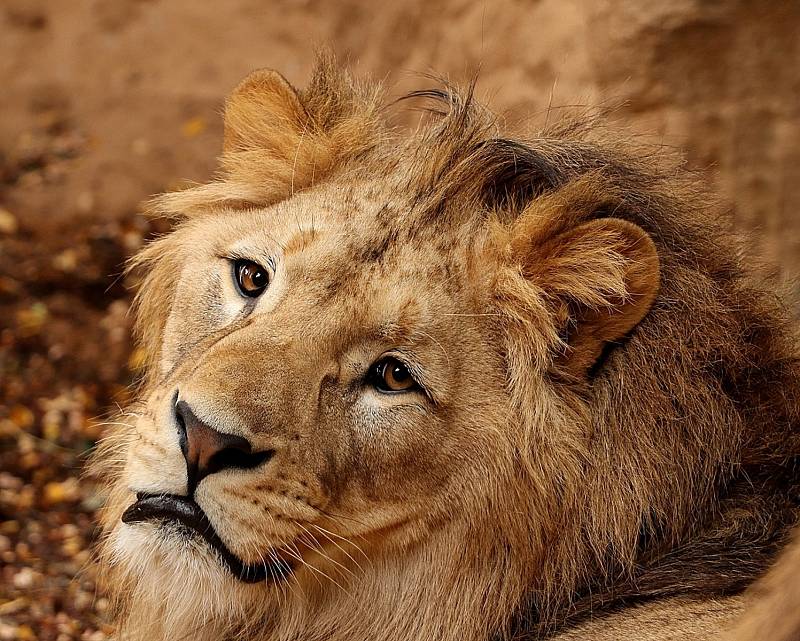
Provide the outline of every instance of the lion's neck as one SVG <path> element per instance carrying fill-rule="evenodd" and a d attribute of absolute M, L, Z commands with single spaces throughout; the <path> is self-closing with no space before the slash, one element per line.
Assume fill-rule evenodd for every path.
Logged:
<path fill-rule="evenodd" d="M 301 584 L 286 583 L 281 591 L 242 584 L 224 576 L 220 583 L 220 569 L 211 561 L 187 566 L 178 562 L 182 556 L 153 550 L 148 564 L 113 565 L 107 583 L 118 591 L 118 607 L 126 612 L 120 620 L 119 638 L 138 641 L 173 638 L 178 630 L 184 638 L 207 641 L 235 638 L 256 641 L 364 641 L 485 641 L 506 626 L 509 615 L 517 610 L 529 583 L 524 577 L 524 563 L 517 559 L 492 528 L 452 524 L 429 535 L 422 544 L 372 555 L 347 577 L 336 575 L 338 585 L 321 577 Z"/>
<path fill-rule="evenodd" d="M 524 580 L 505 550 L 488 551 L 493 543 L 478 540 L 478 536 L 466 527 L 453 527 L 438 533 L 423 545 L 396 555 L 388 554 L 374 560 L 343 588 L 326 586 L 316 595 L 296 594 L 291 604 L 284 603 L 274 626 L 265 636 L 267 641 L 287 641 L 301 638 L 307 641 L 352 641 L 356 639 L 403 641 L 484 641 L 505 625 L 504 613 L 514 611 L 524 590 Z"/>

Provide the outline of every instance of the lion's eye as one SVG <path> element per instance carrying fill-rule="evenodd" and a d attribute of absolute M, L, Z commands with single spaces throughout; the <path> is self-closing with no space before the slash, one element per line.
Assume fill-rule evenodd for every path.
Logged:
<path fill-rule="evenodd" d="M 372 365 L 371 369 L 370 382 L 379 392 L 392 393 L 410 391 L 418 387 L 416 382 L 406 366 L 396 358 L 389 357 L 381 360 Z"/>
<path fill-rule="evenodd" d="M 247 260 L 237 260 L 234 264 L 234 272 L 237 285 L 241 293 L 245 296 L 252 297 L 256 297 L 260 296 L 269 284 L 270 279 L 268 270 L 255 262 Z"/>

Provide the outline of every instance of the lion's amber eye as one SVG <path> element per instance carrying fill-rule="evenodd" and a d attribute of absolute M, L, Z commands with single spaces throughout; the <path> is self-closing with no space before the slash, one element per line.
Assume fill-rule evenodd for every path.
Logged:
<path fill-rule="evenodd" d="M 409 391 L 416 388 L 417 384 L 413 377 L 406 366 L 402 362 L 395 358 L 389 357 L 376 362 L 371 369 L 371 382 L 378 391 L 385 392 L 400 392 Z"/>
<path fill-rule="evenodd" d="M 246 260 L 237 260 L 234 264 L 234 271 L 237 284 L 240 291 L 243 295 L 250 297 L 256 297 L 260 296 L 269 284 L 270 278 L 267 269 L 252 261 Z"/>

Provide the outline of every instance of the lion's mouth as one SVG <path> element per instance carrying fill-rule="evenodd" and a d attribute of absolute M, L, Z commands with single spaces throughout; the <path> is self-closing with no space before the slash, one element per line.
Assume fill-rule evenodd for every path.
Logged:
<path fill-rule="evenodd" d="M 137 492 L 137 500 L 122 514 L 122 521 L 127 524 L 157 521 L 166 521 L 177 522 L 202 537 L 217 554 L 221 562 L 238 580 L 249 583 L 253 583 L 270 580 L 280 580 L 286 578 L 292 571 L 291 564 L 281 559 L 276 559 L 257 564 L 247 564 L 231 552 L 220 538 L 206 515 L 196 502 L 185 497 L 167 494 L 151 495 Z"/>

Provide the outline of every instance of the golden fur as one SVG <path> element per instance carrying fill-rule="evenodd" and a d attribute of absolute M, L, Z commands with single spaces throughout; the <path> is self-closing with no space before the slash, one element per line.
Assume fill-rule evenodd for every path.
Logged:
<path fill-rule="evenodd" d="M 784 550 L 774 568 L 750 589 L 747 595 L 749 606 L 742 617 L 737 621 L 732 634 L 727 637 L 730 641 L 794 641 L 800 638 L 800 531 L 793 543 Z"/>
<path fill-rule="evenodd" d="M 156 199 L 155 211 L 175 218 L 175 231 L 151 244 L 134 262 L 147 273 L 137 300 L 137 328 L 149 361 L 139 402 L 97 455 L 94 466 L 109 482 L 101 560 L 115 602 L 120 639 L 388 640 L 401 641 L 532 639 L 568 632 L 628 605 L 658 603 L 718 614 L 719 607 L 701 603 L 738 594 L 769 565 L 797 514 L 800 404 L 798 350 L 782 310 L 741 265 L 738 251 L 692 183 L 646 153 L 628 153 L 615 144 L 589 142 L 579 126 L 558 126 L 528 139 L 503 138 L 492 115 L 474 102 L 471 91 L 420 91 L 410 98 L 429 101 L 430 117 L 408 136 L 390 127 L 379 87 L 355 82 L 323 58 L 308 89 L 299 93 L 273 71 L 255 72 L 227 101 L 224 151 L 215 181 Z M 237 434 L 278 453 L 261 469 L 219 471 L 200 482 L 194 496 L 229 549 L 249 564 L 276 556 L 296 563 L 289 579 L 252 585 L 235 580 L 201 541 L 158 523 L 123 525 L 119 518 L 138 492 L 183 494 L 188 486 L 172 410 L 176 393 L 217 430 Z M 383 397 L 363 384 L 364 369 L 384 353 L 403 353 L 426 391 Z M 241 257 L 272 265 L 273 283 L 253 307 L 247 307 L 232 285 L 228 259 Z M 671 618 L 661 616 L 631 639 L 651 639 Z"/>

